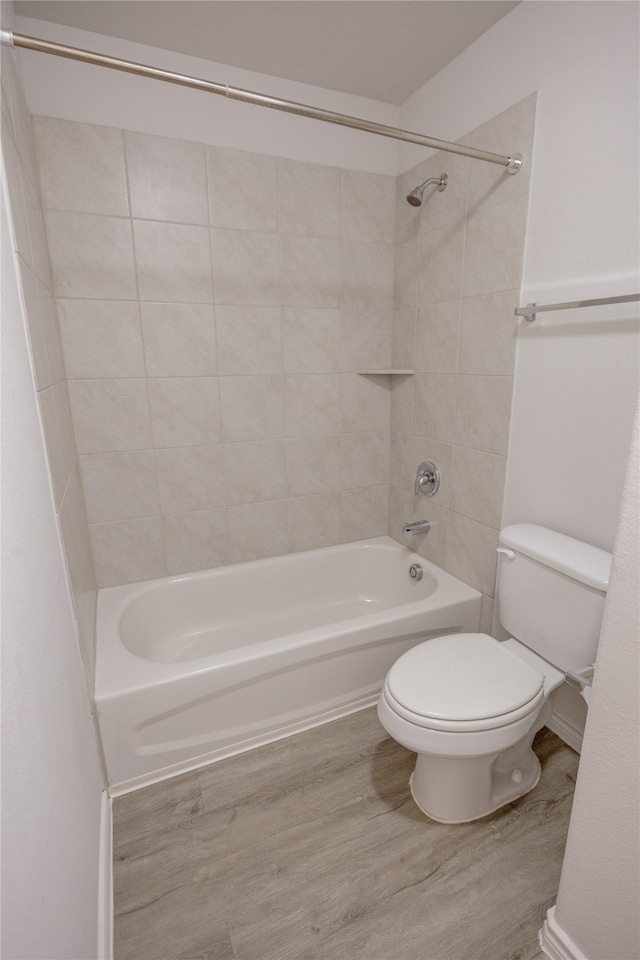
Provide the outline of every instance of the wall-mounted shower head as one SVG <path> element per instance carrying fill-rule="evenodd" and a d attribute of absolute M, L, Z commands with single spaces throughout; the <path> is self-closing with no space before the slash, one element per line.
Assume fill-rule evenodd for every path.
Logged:
<path fill-rule="evenodd" d="M 424 191 L 426 187 L 432 184 L 438 184 L 438 190 L 441 192 L 446 188 L 448 180 L 448 175 L 444 173 L 439 177 L 429 178 L 408 194 L 406 198 L 408 203 L 419 208 L 422 204 Z"/>

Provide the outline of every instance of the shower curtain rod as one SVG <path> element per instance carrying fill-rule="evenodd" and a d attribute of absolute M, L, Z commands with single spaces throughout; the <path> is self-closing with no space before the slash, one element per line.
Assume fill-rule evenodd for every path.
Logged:
<path fill-rule="evenodd" d="M 596 306 L 634 302 L 640 301 L 640 294 L 631 294 L 602 298 L 581 300 L 575 301 L 541 305 L 534 303 L 530 303 L 525 307 L 519 307 L 514 310 L 514 316 L 522 317 L 529 322 L 535 321 L 537 313 Z"/>
<path fill-rule="evenodd" d="M 516 174 L 525 162 L 522 154 L 516 153 L 509 157 L 484 151 L 392 127 L 387 125 L 311 106 L 165 70 L 109 56 L 8 31 L 3 29 L 0 33 L 0 40 L 2 44 L 57 56 L 192 88 L 248 103 L 331 123 L 492 163 L 505 166 L 509 174 Z"/>

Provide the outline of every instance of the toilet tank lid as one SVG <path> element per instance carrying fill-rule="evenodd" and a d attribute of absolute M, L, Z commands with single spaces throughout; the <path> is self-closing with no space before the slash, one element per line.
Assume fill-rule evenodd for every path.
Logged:
<path fill-rule="evenodd" d="M 609 583 L 612 555 L 608 552 L 579 540 L 553 530 L 533 524 L 524 523 L 508 526 L 500 532 L 500 541 L 502 545 L 539 562 L 568 576 L 577 581 L 602 591 L 606 591 Z"/>

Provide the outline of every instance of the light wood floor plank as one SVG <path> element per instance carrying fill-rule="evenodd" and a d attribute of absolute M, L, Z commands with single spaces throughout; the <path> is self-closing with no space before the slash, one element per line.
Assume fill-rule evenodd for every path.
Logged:
<path fill-rule="evenodd" d="M 427 819 L 412 802 L 407 784 L 415 757 L 387 737 L 372 709 L 114 800 L 115 960 L 431 960 L 539 960 L 537 934 L 557 889 L 578 761 L 577 755 L 547 730 L 537 738 L 536 749 L 543 762 L 543 775 L 535 790 L 498 813 L 469 825 L 447 826 Z"/>

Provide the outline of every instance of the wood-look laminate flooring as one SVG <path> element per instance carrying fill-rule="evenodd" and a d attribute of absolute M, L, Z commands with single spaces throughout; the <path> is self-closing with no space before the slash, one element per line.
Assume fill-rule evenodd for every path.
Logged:
<path fill-rule="evenodd" d="M 546 729 L 537 736 L 535 748 L 544 765 L 539 785 L 527 795 L 481 821 L 455 826 L 439 824 L 423 816 L 411 798 L 408 783 L 415 756 L 386 736 L 373 708 L 115 799 L 114 811 L 115 959 L 138 960 L 539 960 L 538 931 L 556 895 L 579 756 Z"/>

